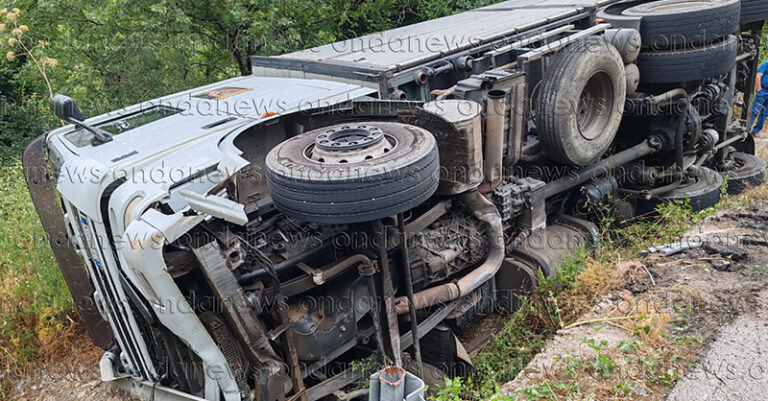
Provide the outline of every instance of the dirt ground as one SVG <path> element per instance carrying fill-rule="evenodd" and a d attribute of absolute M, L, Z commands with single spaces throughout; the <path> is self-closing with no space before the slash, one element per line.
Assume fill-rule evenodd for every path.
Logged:
<path fill-rule="evenodd" d="M 15 388 L 10 396 L 10 400 L 27 401 L 66 401 L 71 400 L 94 401 L 130 401 L 134 398 L 114 388 L 109 384 L 101 382 L 98 367 L 103 351 L 94 346 L 88 346 L 84 341 L 77 355 L 73 355 L 71 360 L 61 360 L 38 367 L 28 378 L 17 383 Z"/>
<path fill-rule="evenodd" d="M 515 399 L 557 399 L 564 394 L 571 399 L 690 400 L 718 400 L 749 401 L 765 399 L 768 389 L 768 270 L 768 204 L 759 204 L 741 212 L 725 209 L 705 219 L 688 231 L 682 240 L 705 245 L 669 256 L 650 255 L 642 259 L 618 264 L 615 273 L 629 279 L 625 288 L 606 294 L 598 305 L 576 323 L 559 331 L 518 377 L 504 386 L 501 394 Z"/>

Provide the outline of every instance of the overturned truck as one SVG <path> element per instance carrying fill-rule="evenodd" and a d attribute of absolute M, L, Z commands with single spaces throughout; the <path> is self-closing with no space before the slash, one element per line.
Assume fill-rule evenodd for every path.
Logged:
<path fill-rule="evenodd" d="M 86 119 L 71 99 L 58 95 L 52 104 L 58 117 L 71 123 L 31 142 L 22 159 L 29 188 L 59 264 L 94 343 L 106 350 L 100 365 L 103 381 L 114 381 L 147 398 L 174 400 L 346 400 L 368 395 L 358 386 L 370 366 L 397 365 L 434 384 L 444 376 L 471 375 L 471 353 L 483 344 L 470 329 L 487 314 L 512 312 L 535 286 L 537 274 L 553 275 L 565 255 L 597 242 L 596 211 L 609 212 L 621 221 L 652 214 L 659 203 L 682 200 L 695 210 L 717 204 L 726 181 L 729 194 L 763 182 L 766 164 L 754 155 L 754 142 L 745 124 L 753 90 L 763 21 L 768 15 L 768 0 L 614 1 L 517 0 L 278 57 L 252 57 L 252 76 L 232 79 Z"/>

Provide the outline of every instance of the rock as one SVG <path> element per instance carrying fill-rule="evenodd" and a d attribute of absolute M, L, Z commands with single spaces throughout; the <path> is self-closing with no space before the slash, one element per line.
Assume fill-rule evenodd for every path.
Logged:
<path fill-rule="evenodd" d="M 96 387 L 102 384 L 101 380 L 96 380 L 89 383 L 83 385 L 83 387 Z"/>
<path fill-rule="evenodd" d="M 728 258 L 734 261 L 740 261 L 745 259 L 749 256 L 749 252 L 744 249 L 739 247 L 722 244 L 721 243 L 708 241 L 702 244 L 702 248 L 709 254 L 718 254 L 726 258 Z"/>
<path fill-rule="evenodd" d="M 738 271 L 744 269 L 744 266 L 732 262 L 727 260 L 714 260 L 710 262 L 710 263 L 713 268 L 718 271 L 725 272 L 733 272 Z"/>
<path fill-rule="evenodd" d="M 710 262 L 712 266 L 715 270 L 722 271 L 730 271 L 731 264 L 729 261 L 719 260 L 714 260 Z"/>
<path fill-rule="evenodd" d="M 768 241 L 754 237 L 746 237 L 741 239 L 740 244 L 742 245 L 746 245 L 761 246 L 768 247 Z"/>

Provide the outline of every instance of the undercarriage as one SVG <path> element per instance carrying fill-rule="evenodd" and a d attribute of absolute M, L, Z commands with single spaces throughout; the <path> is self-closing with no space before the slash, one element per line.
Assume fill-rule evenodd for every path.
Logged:
<path fill-rule="evenodd" d="M 331 45 L 278 57 L 253 57 L 254 75 L 175 95 L 172 101 L 231 107 L 239 95 L 255 102 L 275 93 L 291 99 L 289 108 L 222 117 L 185 113 L 167 105 L 164 132 L 149 124 L 115 137 L 97 128 L 115 122 L 105 115 L 84 121 L 71 99 L 60 100 L 57 116 L 78 126 L 55 131 L 30 145 L 23 159 L 30 189 L 57 258 L 94 342 L 106 350 L 101 366 L 103 381 L 118 381 L 147 397 L 186 400 L 347 400 L 366 396 L 369 375 L 389 365 L 404 369 L 434 389 L 446 377 L 472 376 L 471 353 L 483 344 L 471 336 L 473 326 L 488 316 L 512 313 L 535 291 L 537 277 L 554 277 L 561 262 L 574 252 L 594 252 L 600 236 L 595 223 L 607 212 L 619 222 L 652 217 L 660 203 L 678 202 L 695 211 L 717 204 L 724 189 L 733 194 L 764 181 L 766 165 L 756 155 L 746 122 L 755 75 L 763 16 L 744 17 L 738 1 L 662 2 L 606 2 L 562 5 L 509 2 L 389 32 L 384 37 L 413 39 L 463 29 L 478 39 L 436 52 L 379 53 L 377 45 L 335 54 Z M 180 178 L 149 182 L 135 179 L 140 174 L 169 167 L 194 166 Z M 95 183 L 76 182 L 64 173 L 73 167 L 102 168 Z M 496 16 L 520 15 L 520 20 L 502 20 L 492 32 L 461 21 L 491 21 Z M 167 140 L 162 151 L 140 146 Z M 63 214 L 55 202 L 54 183 L 62 198 Z M 705 33 L 695 29 L 704 19 L 712 24 Z M 128 115 L 145 113 L 136 107 Z"/>

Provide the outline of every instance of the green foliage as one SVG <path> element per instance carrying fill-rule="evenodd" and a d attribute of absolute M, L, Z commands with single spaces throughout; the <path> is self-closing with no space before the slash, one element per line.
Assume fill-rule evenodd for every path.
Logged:
<path fill-rule="evenodd" d="M 622 341 L 618 344 L 617 349 L 624 352 L 631 352 L 636 350 L 643 346 L 643 342 L 641 341 L 636 339 L 628 342 Z"/>
<path fill-rule="evenodd" d="M 53 92 L 72 96 L 87 116 L 108 112 L 125 106 L 249 72 L 248 56 L 284 53 L 438 17 L 496 2 L 492 0 L 331 0 L 320 2 L 305 0 L 217 0 L 205 2 L 186 0 L 115 0 L 107 2 L 90 0 L 54 0 L 50 1 L 16 0 L 0 3 L 2 30 L 0 40 L 0 123 L 0 218 L 13 224 L 0 225 L 0 282 L 3 302 L 0 311 L 0 343 L 11 345 L 12 350 L 3 349 L 2 367 L 7 378 L 14 363 L 29 361 L 66 331 L 75 315 L 72 310 L 72 301 L 53 258 L 28 195 L 17 159 L 29 140 L 59 125 L 48 109 L 50 83 Z M 561 265 L 555 278 L 540 278 L 540 302 L 529 303 L 508 318 L 503 329 L 475 360 L 475 380 L 448 379 L 434 399 L 443 401 L 486 398 L 498 391 L 498 384 L 510 380 L 540 351 L 548 337 L 563 325 L 556 299 L 559 292 L 571 290 L 586 262 L 587 252 L 582 249 Z M 687 203 L 660 205 L 658 212 L 662 218 L 618 229 L 613 236 L 637 249 L 678 237 L 686 227 L 711 212 L 691 213 Z M 554 389 L 548 386 L 529 390 L 524 396 L 531 399 L 548 398 Z M 649 362 L 659 382 L 675 380 L 675 376 Z M 593 368 L 605 374 L 612 374 L 611 360 L 596 360 Z M 357 371 L 368 372 L 375 368 L 376 360 L 356 361 Z M 17 41 L 10 40 L 21 24 L 27 27 L 20 32 L 29 51 L 25 51 Z M 569 393 L 579 393 L 579 388 L 568 388 Z M 571 374 L 576 374 L 578 366 L 571 366 Z"/>
<path fill-rule="evenodd" d="M 602 349 L 608 345 L 607 341 L 603 340 L 598 343 L 594 338 L 589 338 L 583 337 L 582 342 L 597 353 L 597 357 L 590 362 L 591 367 L 596 371 L 602 374 L 603 377 L 608 378 L 612 377 L 613 373 L 617 366 L 615 362 L 609 357 L 603 353 Z"/>
<path fill-rule="evenodd" d="M 759 59 L 761 63 L 767 59 L 768 59 L 768 45 L 765 41 L 761 41 L 760 45 L 759 54 Z M 761 33 L 763 38 L 764 37 L 768 37 L 768 25 L 764 25 Z"/>
<path fill-rule="evenodd" d="M 554 400 L 556 396 L 549 383 L 544 383 L 532 388 L 518 390 L 516 394 L 522 395 L 526 401 L 547 400 Z"/>
<path fill-rule="evenodd" d="M 12 346 L 11 350 L 4 350 L 0 362 L 6 376 L 12 362 L 24 362 L 34 358 L 39 348 L 51 344 L 69 327 L 70 321 L 67 316 L 73 313 L 73 303 L 48 244 L 46 237 L 30 199 L 19 163 L 0 167 L 0 220 L 7 223 L 0 225 L 0 290 L 2 294 L 2 302 L 0 310 L 0 343 Z"/>
<path fill-rule="evenodd" d="M 332 0 L 320 2 L 305 0 L 217 0 L 204 2 L 187 0 L 116 0 L 107 2 L 91 0 L 12 0 L 0 2 L 0 169 L 0 216 L 7 224 L 0 226 L 0 345 L 0 378 L 8 379 L 21 373 L 15 369 L 39 355 L 56 340 L 65 339 L 78 315 L 73 312 L 71 298 L 51 253 L 27 192 L 18 160 L 28 141 L 60 125 L 49 109 L 51 93 L 62 93 L 72 97 L 87 117 L 112 111 L 126 106 L 249 72 L 248 56 L 284 53 L 416 22 L 491 3 L 493 0 L 365 0 Z M 362 372 L 371 371 L 371 360 L 358 363 Z M 4 393 L 0 379 L 0 399 Z"/>
<path fill-rule="evenodd" d="M 685 201 L 661 203 L 656 208 L 656 216 L 636 220 L 632 224 L 620 226 L 612 225 L 603 221 L 604 229 L 607 236 L 603 246 L 610 247 L 617 245 L 628 251 L 628 256 L 634 256 L 638 252 L 653 246 L 661 245 L 677 241 L 684 232 L 694 224 L 713 212 L 708 209 L 693 214 L 689 201 Z"/>
<path fill-rule="evenodd" d="M 653 383 L 660 384 L 669 387 L 674 387 L 675 383 L 681 378 L 680 374 L 680 369 L 673 365 L 678 356 L 672 355 L 671 357 L 654 354 L 646 358 L 639 358 L 638 361 L 640 363 L 644 370 L 648 380 Z"/>
<path fill-rule="evenodd" d="M 532 302 L 523 300 L 523 306 L 505 320 L 503 327 L 474 359 L 474 385 L 470 391 L 465 387 L 465 397 L 467 392 L 481 395 L 479 399 L 486 399 L 498 392 L 497 385 L 512 380 L 546 344 L 547 339 L 563 326 L 557 301 L 557 294 L 573 288 L 579 274 L 585 268 L 588 255 L 586 249 L 580 248 L 574 253 L 567 256 L 557 269 L 557 274 L 552 278 L 545 277 L 540 271 L 537 279 L 538 297 Z M 541 394 L 542 389 L 532 389 L 530 395 Z"/>
<path fill-rule="evenodd" d="M 554 292 L 560 292 L 566 290 L 572 289 L 576 281 L 578 276 L 583 270 L 586 265 L 590 252 L 586 246 L 580 246 L 573 253 L 569 253 L 557 267 L 556 273 L 557 275 L 556 281 L 548 280 L 547 283 L 556 287 Z"/>
<path fill-rule="evenodd" d="M 391 27 L 390 12 L 395 9 L 396 2 L 392 0 L 379 0 L 365 1 L 333 0 L 318 2 L 311 2 L 304 0 L 285 0 L 229 1 L 217 0 L 205 2 L 180 0 L 168 4 L 168 10 L 184 17 L 186 29 L 211 43 L 211 51 L 218 54 L 229 53 L 237 66 L 239 73 L 246 75 L 250 72 L 249 55 L 272 55 L 316 46 L 341 39 Z"/>
<path fill-rule="evenodd" d="M 281 54 L 438 17 L 497 2 L 493 0 L 333 0 L 319 2 L 306 0 L 218 0 L 202 2 L 191 0 L 117 0 L 113 1 L 77 0 L 42 2 L 31 0 L 0 2 L 0 10 L 7 9 L 0 18 L 0 23 L 9 22 L 8 14 L 16 15 L 18 23 L 26 27 L 22 37 L 44 67 L 54 93 L 64 93 L 73 98 L 87 116 L 96 115 L 161 96 L 231 77 L 250 73 L 249 56 Z M 35 63 L 18 43 L 8 44 L 13 24 L 0 31 L 0 55 L 6 55 L 0 61 L 0 162 L 7 163 L 18 157 L 28 141 L 59 124 L 48 110 L 49 94 L 46 82 Z"/>
<path fill-rule="evenodd" d="M 435 393 L 435 395 L 430 397 L 430 400 L 439 401 L 462 401 L 461 395 L 463 390 L 462 390 L 464 386 L 461 378 L 457 378 L 453 379 L 449 378 L 445 378 L 444 386 L 439 387 Z"/>
<path fill-rule="evenodd" d="M 29 102 L 20 104 L 13 99 L 0 97 L 0 165 L 5 164 L 13 163 L 14 160 L 18 159 L 27 143 L 37 136 L 49 129 L 55 124 L 55 120 L 45 113 L 48 111 L 41 110 L 37 103 Z"/>
<path fill-rule="evenodd" d="M 614 387 L 614 391 L 615 393 L 625 397 L 631 394 L 634 389 L 634 387 L 631 383 L 630 381 L 626 380 L 621 382 Z"/>
<path fill-rule="evenodd" d="M 444 378 L 444 384 L 438 387 L 434 393 L 434 395 L 427 398 L 432 401 L 465 401 L 469 399 L 474 400 L 483 400 L 488 399 L 500 391 L 496 385 L 488 388 L 484 387 L 479 387 L 474 384 L 472 378 L 468 378 L 465 382 L 462 378 Z M 495 397 L 493 401 L 513 401 L 508 397 Z"/>
<path fill-rule="evenodd" d="M 382 368 L 376 356 L 371 354 L 370 356 L 363 358 L 354 360 L 350 362 L 350 368 L 359 378 L 355 384 L 355 389 L 369 388 L 369 377 Z"/>
<path fill-rule="evenodd" d="M 531 314 L 538 313 L 537 309 L 528 304 L 521 310 L 510 316 L 506 321 L 503 328 L 475 358 L 474 363 L 476 382 L 478 386 L 492 390 L 496 383 L 502 383 L 512 380 L 543 347 L 548 337 L 548 333 L 540 333 L 530 327 L 529 318 Z"/>
<path fill-rule="evenodd" d="M 459 11 L 463 11 L 485 6 L 499 2 L 492 0 L 431 0 L 427 1 L 415 0 L 407 0 L 402 3 L 407 5 L 407 9 L 416 10 L 416 18 L 420 20 L 425 20 L 432 19 L 452 14 Z"/>

